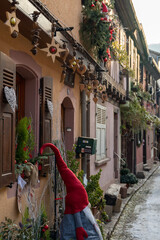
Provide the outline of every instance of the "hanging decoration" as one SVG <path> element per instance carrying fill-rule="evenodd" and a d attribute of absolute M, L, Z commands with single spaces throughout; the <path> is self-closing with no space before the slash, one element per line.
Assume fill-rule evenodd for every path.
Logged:
<path fill-rule="evenodd" d="M 40 49 L 43 51 L 47 53 L 47 57 L 51 57 L 54 64 L 56 56 L 60 57 L 60 53 L 68 51 L 67 50 L 65 47 L 64 49 L 60 47 L 60 45 L 56 42 L 54 38 L 56 31 L 56 23 L 55 21 L 52 25 L 51 33 L 52 37 L 51 43 L 49 44 L 50 43 L 45 43 L 47 44 L 47 48 Z"/>
<path fill-rule="evenodd" d="M 14 89 L 12 88 L 10 88 L 6 86 L 5 85 L 4 90 L 5 97 L 11 108 L 14 113 L 15 111 L 15 109 L 17 105 L 16 100 L 16 94 Z"/>
<path fill-rule="evenodd" d="M 107 102 L 107 97 L 108 99 L 107 94 L 106 92 L 102 92 L 102 102 L 103 104 L 106 100 Z"/>
<path fill-rule="evenodd" d="M 9 26 L 11 35 L 11 37 L 16 38 L 18 35 L 19 30 L 18 26 L 20 22 L 20 19 L 17 18 L 16 13 L 16 4 L 18 4 L 20 3 L 15 0 L 12 0 L 12 6 L 11 8 L 12 12 L 10 13 L 11 12 L 6 12 L 6 14 L 7 20 L 5 24 Z"/>
<path fill-rule="evenodd" d="M 53 105 L 52 101 L 51 101 L 47 99 L 47 106 L 52 118 L 53 118 Z"/>
<path fill-rule="evenodd" d="M 32 38 L 32 42 L 33 48 L 31 50 L 32 54 L 35 55 L 37 54 L 37 48 L 39 45 L 40 33 L 41 29 L 39 27 L 37 21 L 40 14 L 40 12 L 34 11 L 32 15 L 34 23 L 33 23 Z"/>
<path fill-rule="evenodd" d="M 67 66 L 68 65 L 64 62 L 62 66 L 63 68 L 61 76 L 60 82 L 63 82 L 66 76 Z"/>
<path fill-rule="evenodd" d="M 78 58 L 77 60 L 76 57 L 73 57 L 73 58 L 69 60 L 69 66 L 73 71 L 74 72 L 75 72 L 78 66 L 79 62 Z"/>
<path fill-rule="evenodd" d="M 85 65 L 83 63 L 83 58 L 79 58 L 80 60 L 78 68 L 77 66 L 77 71 L 81 76 L 85 74 L 83 73 L 85 73 L 87 69 Z"/>
<path fill-rule="evenodd" d="M 79 66 L 79 59 L 76 58 L 76 52 L 77 46 L 76 42 L 74 42 L 73 47 L 73 56 L 69 61 L 69 69 L 70 67 L 73 71 L 74 73 L 76 71 Z"/>
<path fill-rule="evenodd" d="M 85 76 L 83 74 L 81 77 L 81 81 L 79 85 L 80 89 L 80 91 L 83 91 L 85 88 Z"/>
<path fill-rule="evenodd" d="M 60 51 L 60 56 L 64 63 L 66 61 L 67 57 L 69 54 L 69 50 L 66 45 L 67 42 L 68 44 L 68 42 L 62 39 L 60 40 L 64 43 L 63 44 L 62 46 L 64 50 L 65 48 L 65 51 L 61 52 Z"/>
<path fill-rule="evenodd" d="M 47 44 L 47 48 L 40 49 L 43 50 L 41 51 L 47 52 L 47 57 L 51 57 L 54 64 L 56 56 L 59 56 L 60 58 L 60 53 L 63 52 L 67 51 L 66 50 L 59 47 L 61 46 L 56 42 L 54 38 L 52 38 L 52 40 L 50 44 L 48 42 Z"/>

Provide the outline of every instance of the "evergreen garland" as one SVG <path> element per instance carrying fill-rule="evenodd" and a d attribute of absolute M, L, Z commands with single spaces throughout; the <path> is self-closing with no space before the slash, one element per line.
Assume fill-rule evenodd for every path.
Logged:
<path fill-rule="evenodd" d="M 18 164 L 20 163 L 24 163 L 26 159 L 27 160 L 31 158 L 32 158 L 32 156 L 31 154 L 34 148 L 35 144 L 34 140 L 34 136 L 31 124 L 31 118 L 23 117 L 19 122 L 16 129 L 16 139 L 17 137 L 16 146 L 16 163 Z"/>
<path fill-rule="evenodd" d="M 83 16 L 83 20 L 81 24 L 80 25 L 80 35 L 83 43 L 85 47 L 90 53 L 94 54 L 94 57 L 101 61 L 102 59 L 110 57 L 110 51 L 107 51 L 107 48 L 111 50 L 112 46 L 112 42 L 114 41 L 116 32 L 115 33 L 115 29 L 113 29 L 113 22 L 104 15 L 108 13 L 106 13 L 102 12 L 102 2 L 104 1 L 100 0 L 95 1 L 87 0 L 89 1 L 85 1 L 83 10 L 82 11 Z M 110 1 L 112 2 L 108 5 L 106 5 L 108 9 L 109 8 L 114 8 L 114 1 Z"/>

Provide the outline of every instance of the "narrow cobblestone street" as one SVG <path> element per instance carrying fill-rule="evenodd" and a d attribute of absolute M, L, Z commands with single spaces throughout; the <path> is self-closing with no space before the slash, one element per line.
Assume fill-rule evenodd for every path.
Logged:
<path fill-rule="evenodd" d="M 160 211 L 160 189 L 159 191 L 160 185 L 160 166 L 153 175 L 144 185 L 132 198 L 126 207 L 110 239 L 113 240 L 151 240 L 149 239 L 160 240 L 159 233 Z"/>

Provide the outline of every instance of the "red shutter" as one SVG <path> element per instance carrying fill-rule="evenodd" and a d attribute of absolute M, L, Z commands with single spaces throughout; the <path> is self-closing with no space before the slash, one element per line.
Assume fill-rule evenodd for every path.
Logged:
<path fill-rule="evenodd" d="M 53 79 L 50 77 L 44 77 L 41 79 L 40 86 L 40 91 L 41 89 L 40 96 L 40 147 L 45 143 L 51 143 L 52 141 L 52 118 L 47 106 L 47 100 L 51 101 L 52 103 L 52 93 Z M 46 173 L 48 170 L 49 162 L 49 158 L 48 160 L 44 160 L 44 162 L 42 170 L 42 174 Z M 52 150 L 48 149 L 49 150 L 45 152 L 49 152 Z"/>
<path fill-rule="evenodd" d="M 12 110 L 10 106 L 7 102 L 4 95 L 4 87 L 7 86 L 10 88 L 16 88 L 16 66 L 12 60 L 6 55 L 4 53 L 0 52 L 0 187 L 6 186 L 15 180 L 14 168 L 15 160 L 15 114 Z"/>

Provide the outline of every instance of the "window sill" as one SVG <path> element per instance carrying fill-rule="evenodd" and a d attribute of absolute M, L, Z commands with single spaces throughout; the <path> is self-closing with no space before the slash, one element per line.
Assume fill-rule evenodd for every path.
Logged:
<path fill-rule="evenodd" d="M 107 162 L 108 162 L 112 159 L 110 158 L 106 158 L 101 160 L 95 161 L 95 166 L 97 167 L 101 166 L 105 164 L 107 164 Z"/>

